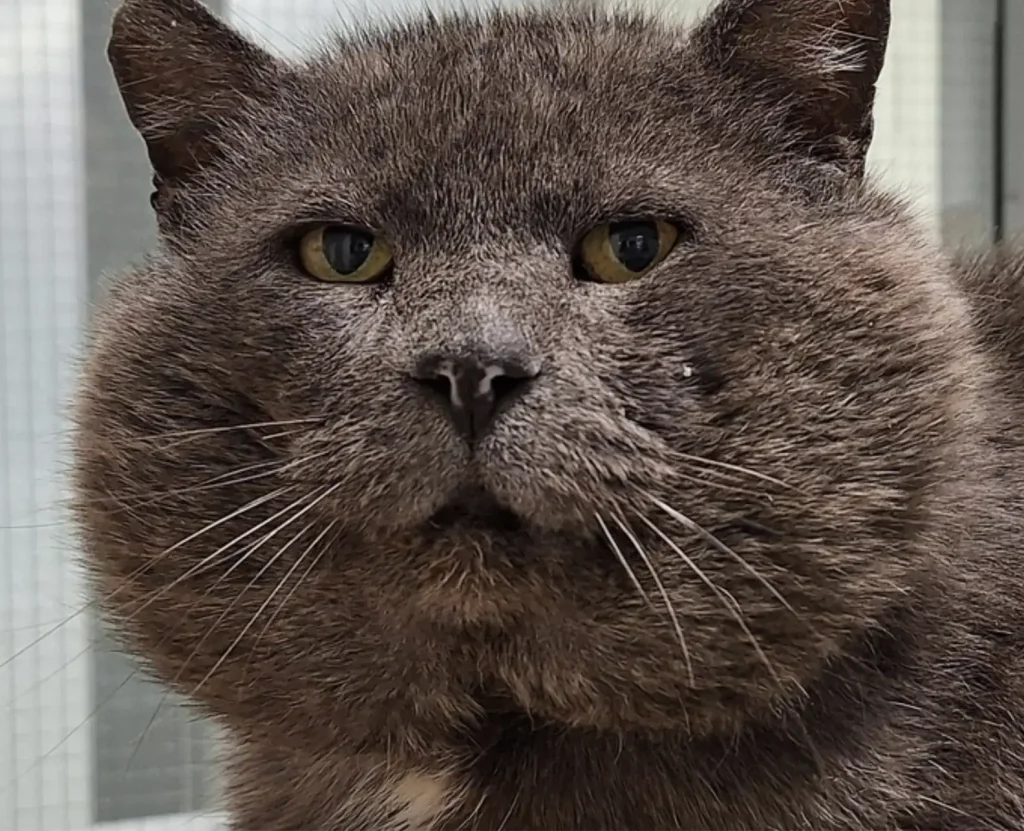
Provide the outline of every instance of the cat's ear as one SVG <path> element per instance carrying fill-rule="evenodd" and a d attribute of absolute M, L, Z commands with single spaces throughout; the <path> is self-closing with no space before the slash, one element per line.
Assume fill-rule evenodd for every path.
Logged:
<path fill-rule="evenodd" d="M 130 119 L 146 143 L 154 174 L 153 204 L 159 214 L 171 211 L 175 190 L 219 153 L 222 126 L 250 99 L 262 97 L 271 87 L 278 68 L 276 60 L 221 22 L 196 0 L 125 0 L 115 14 L 108 49 L 108 57 Z"/>
<path fill-rule="evenodd" d="M 860 177 L 873 130 L 872 112 L 877 81 L 883 65 L 890 23 L 890 0 L 722 0 L 694 32 L 691 42 L 707 65 L 728 75 L 750 93 L 769 100 L 787 120 L 811 154 L 840 165 L 851 175 Z"/>

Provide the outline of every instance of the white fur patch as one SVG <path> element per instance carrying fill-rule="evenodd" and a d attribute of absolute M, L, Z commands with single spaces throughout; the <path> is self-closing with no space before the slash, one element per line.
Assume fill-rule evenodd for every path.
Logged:
<path fill-rule="evenodd" d="M 332 831 L 355 829 L 362 831 L 432 831 L 446 812 L 454 808 L 462 793 L 448 773 L 407 772 L 390 769 L 384 760 L 377 764 L 371 764 L 350 784 L 327 826 Z"/>
<path fill-rule="evenodd" d="M 412 831 L 428 831 L 438 819 L 451 805 L 452 787 L 449 775 L 430 775 L 422 773 L 411 773 L 402 778 L 395 784 L 390 800 L 399 811 L 396 819 L 401 827 L 405 827 Z"/>

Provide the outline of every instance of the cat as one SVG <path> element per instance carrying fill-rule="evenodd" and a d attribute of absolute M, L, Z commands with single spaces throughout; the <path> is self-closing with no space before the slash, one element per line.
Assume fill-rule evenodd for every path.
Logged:
<path fill-rule="evenodd" d="M 939 250 L 902 203 L 864 172 L 891 11 L 886 0 L 724 0 L 689 29 L 634 14 L 573 7 L 434 16 L 330 39 L 304 61 L 286 62 L 253 45 L 193 0 L 125 0 L 114 19 L 109 55 L 125 106 L 152 159 L 158 249 L 113 282 L 98 312 L 76 407 L 75 516 L 99 604 L 129 650 L 222 727 L 228 740 L 226 809 L 232 829 L 758 829 L 952 831 L 1024 828 L 1024 559 L 1021 555 L 1024 412 L 1024 256 L 1009 247 L 955 258 Z"/>

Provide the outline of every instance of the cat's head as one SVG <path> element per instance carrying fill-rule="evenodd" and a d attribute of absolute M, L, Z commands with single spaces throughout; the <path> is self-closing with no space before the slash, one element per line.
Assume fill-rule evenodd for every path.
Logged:
<path fill-rule="evenodd" d="M 726 0 L 690 33 L 632 17 L 535 12 L 419 22 L 331 43 L 303 65 L 283 64 L 232 32 L 190 0 L 128 0 L 116 16 L 110 54 L 123 97 L 153 161 L 161 248 L 114 285 L 102 313 L 79 404 L 78 497 L 86 549 L 108 610 L 162 676 L 239 726 L 328 740 L 428 742 L 438 729 L 458 730 L 491 698 L 561 724 L 724 729 L 765 717 L 814 685 L 827 666 L 926 584 L 933 551 L 949 545 L 960 455 L 970 432 L 974 376 L 959 296 L 918 231 L 862 178 L 890 13 L 884 0 Z"/>

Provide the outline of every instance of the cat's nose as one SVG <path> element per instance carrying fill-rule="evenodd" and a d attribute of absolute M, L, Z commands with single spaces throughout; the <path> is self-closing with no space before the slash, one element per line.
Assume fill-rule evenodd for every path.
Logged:
<path fill-rule="evenodd" d="M 498 413 L 523 393 L 539 372 L 525 360 L 512 357 L 501 357 L 479 354 L 458 357 L 441 353 L 430 353 L 420 358 L 411 375 L 424 390 L 430 392 L 444 404 L 455 427 L 467 442 L 473 443 L 482 438 Z"/>

